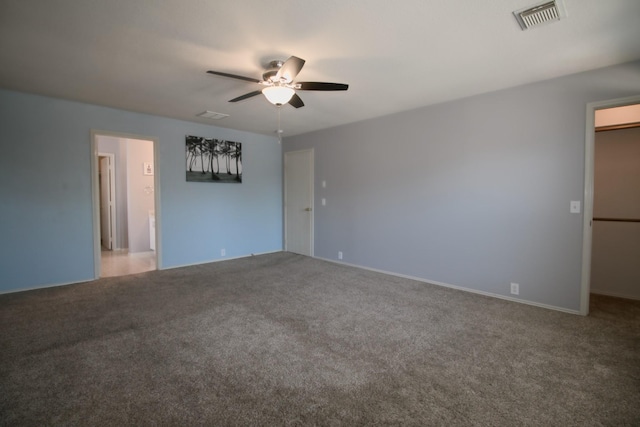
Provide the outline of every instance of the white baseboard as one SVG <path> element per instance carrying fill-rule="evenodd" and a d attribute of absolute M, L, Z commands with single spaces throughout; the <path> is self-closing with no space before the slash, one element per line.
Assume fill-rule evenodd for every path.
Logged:
<path fill-rule="evenodd" d="M 334 263 L 357 268 L 408 279 L 453 289 L 491 297 L 538 307 L 572 314 L 581 315 L 580 311 L 536 302 L 502 295 L 446 283 L 398 273 L 352 264 L 320 257 L 315 257 L 315 258 Z"/>
<path fill-rule="evenodd" d="M 92 282 L 100 278 L 91 277 L 84 280 L 70 282 L 49 284 L 25 288 L 14 289 L 12 290 L 0 291 L 0 295 L 34 290 L 55 287 L 65 286 L 82 283 Z M 235 257 L 229 257 L 189 264 L 168 267 L 164 267 L 160 269 L 149 271 L 165 270 L 184 267 L 206 264 L 210 263 L 235 259 L 246 258 L 252 256 L 263 255 L 273 253 L 284 252 L 281 250 L 272 251 L 257 253 L 252 253 L 248 255 L 244 255 Z"/>
<path fill-rule="evenodd" d="M 4 291 L 0 291 L 0 295 L 34 290 L 43 289 L 55 287 L 59 287 L 77 284 L 90 282 L 96 280 L 92 277 L 84 280 L 60 283 L 48 284 L 24 288 L 15 289 L 11 290 Z"/>
<path fill-rule="evenodd" d="M 582 314 L 577 310 L 573 310 L 551 305 L 511 297 L 446 283 L 398 273 L 363 266 L 330 259 L 321 257 L 313 257 L 321 260 L 333 263 L 380 273 L 444 287 L 510 301 L 571 314 Z M 276 250 L 257 253 L 253 253 L 235 257 L 228 257 L 199 262 L 168 267 L 164 267 L 160 270 L 167 270 L 211 263 L 251 257 L 261 255 L 283 252 L 283 250 Z M 0 295 L 33 290 L 90 282 L 97 280 L 96 278 L 87 278 L 89 279 L 70 282 L 44 285 L 5 291 L 0 291 Z M 591 293 L 635 300 L 640 300 L 640 298 L 636 297 L 592 290 Z"/>
<path fill-rule="evenodd" d="M 194 263 L 184 264 L 167 267 L 163 267 L 158 270 L 167 270 L 186 267 L 207 264 L 217 262 L 246 258 L 253 256 L 256 256 L 269 254 L 283 252 L 283 250 L 279 249 L 281 250 L 277 250 L 257 253 L 252 253 L 247 255 L 243 255 L 234 257 L 228 257 L 220 258 L 204 261 Z"/>

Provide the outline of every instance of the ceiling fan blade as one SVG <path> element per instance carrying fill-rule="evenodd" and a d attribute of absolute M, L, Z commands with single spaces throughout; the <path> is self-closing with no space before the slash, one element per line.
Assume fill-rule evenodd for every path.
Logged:
<path fill-rule="evenodd" d="M 289 83 L 296 77 L 301 70 L 305 63 L 305 60 L 294 56 L 291 56 L 282 66 L 278 71 L 275 77 L 276 81 L 283 79 Z"/>
<path fill-rule="evenodd" d="M 236 102 L 253 97 L 262 93 L 262 91 L 261 90 L 257 90 L 243 95 L 233 99 L 229 100 L 229 102 Z"/>
<path fill-rule="evenodd" d="M 343 91 L 348 89 L 348 84 L 337 83 L 319 82 L 299 82 L 300 87 L 299 90 L 324 91 Z"/>
<path fill-rule="evenodd" d="M 221 72 L 209 70 L 207 73 L 236 79 L 252 82 L 256 83 L 260 83 L 262 81 L 257 79 L 248 77 L 240 76 L 238 75 Z"/>
<path fill-rule="evenodd" d="M 302 100 L 298 95 L 294 93 L 292 97 L 289 102 L 289 104 L 296 108 L 299 108 L 304 106 L 304 102 Z"/>

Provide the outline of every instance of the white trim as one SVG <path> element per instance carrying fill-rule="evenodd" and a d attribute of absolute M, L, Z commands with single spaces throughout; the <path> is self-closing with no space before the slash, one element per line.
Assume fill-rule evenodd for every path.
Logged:
<path fill-rule="evenodd" d="M 309 186 L 311 210 L 310 229 L 310 256 L 313 257 L 315 244 L 314 245 L 315 227 L 315 195 L 314 191 L 315 185 L 315 153 L 314 148 L 310 148 L 310 184 Z"/>
<path fill-rule="evenodd" d="M 43 289 L 57 287 L 86 283 L 90 283 L 97 279 L 89 278 L 77 281 L 43 285 L 31 287 L 15 289 L 0 291 L 0 295 L 7 294 Z M 246 258 L 253 256 L 256 256 L 284 252 L 281 250 L 275 250 L 266 252 L 256 253 L 235 257 L 218 259 L 214 260 L 195 263 L 162 268 L 162 270 L 167 270 L 186 267 L 206 264 L 214 262 L 231 260 L 235 259 Z M 107 277 L 103 279 L 111 279 Z"/>
<path fill-rule="evenodd" d="M 154 200 L 155 242 L 156 264 L 156 270 L 162 270 L 162 241 L 161 237 L 162 223 L 161 194 L 160 177 L 160 157 L 159 152 L 160 150 L 158 138 L 152 138 L 153 144 L 154 166 Z"/>
<path fill-rule="evenodd" d="M 283 175 L 283 211 L 284 225 L 283 229 L 284 243 L 284 250 L 287 251 L 288 244 L 287 233 L 287 211 L 286 207 L 287 203 L 287 169 L 286 165 L 287 161 L 287 155 L 292 154 L 306 152 L 310 152 L 310 183 L 309 188 L 311 209 L 310 230 L 310 246 L 309 251 L 312 258 L 314 255 L 314 240 L 315 208 L 314 204 L 315 198 L 314 194 L 315 180 L 315 155 L 314 148 L 307 149 L 288 151 L 283 153 L 284 174 Z"/>
<path fill-rule="evenodd" d="M 460 286 L 426 279 L 414 276 L 406 275 L 378 269 L 347 263 L 331 259 L 319 257 L 314 257 L 317 259 L 323 260 L 328 262 L 380 273 L 402 278 L 418 281 L 424 283 L 462 291 L 482 295 L 509 301 L 557 311 L 577 315 L 581 313 L 579 311 L 551 305 L 520 299 L 493 293 Z"/>
<path fill-rule="evenodd" d="M 161 232 L 162 228 L 160 196 L 161 192 L 160 183 L 159 142 L 157 137 L 91 129 L 90 133 L 91 145 L 91 174 L 92 196 L 93 219 L 94 259 L 94 280 L 100 279 L 101 270 L 101 253 L 99 223 L 100 225 L 99 208 L 98 167 L 97 136 L 108 136 L 117 138 L 143 140 L 152 141 L 153 145 L 154 159 L 154 200 L 156 243 L 156 270 L 162 269 L 162 245 Z"/>
<path fill-rule="evenodd" d="M 254 256 L 257 256 L 269 254 L 284 252 L 284 251 L 279 249 L 277 250 L 258 253 L 253 253 L 246 255 L 242 255 L 234 257 L 230 257 L 220 258 L 204 261 L 192 263 L 177 265 L 163 268 L 162 270 L 168 270 L 188 267 L 201 265 L 218 262 L 247 258 Z"/>
<path fill-rule="evenodd" d="M 580 308 L 579 313 L 586 316 L 589 312 L 590 276 L 591 270 L 592 240 L 592 233 L 594 173 L 595 118 L 595 110 L 631 105 L 640 103 L 640 94 L 635 96 L 588 103 L 586 107 L 585 142 L 584 169 L 583 236 L 582 251 L 581 288 L 580 295 Z"/>
<path fill-rule="evenodd" d="M 0 295 L 7 294 L 30 291 L 49 288 L 66 286 L 85 283 L 92 282 L 94 279 L 90 277 L 83 280 L 68 282 L 49 284 L 40 285 L 31 287 L 15 289 L 0 291 Z"/>
<path fill-rule="evenodd" d="M 97 140 L 96 142 L 97 133 L 92 129 L 90 140 L 91 148 L 90 152 L 91 156 L 90 160 L 91 172 L 92 209 L 93 223 L 93 229 L 94 265 L 94 279 L 100 278 L 101 266 L 100 227 L 99 199 L 98 176 L 99 170 L 98 161 Z"/>

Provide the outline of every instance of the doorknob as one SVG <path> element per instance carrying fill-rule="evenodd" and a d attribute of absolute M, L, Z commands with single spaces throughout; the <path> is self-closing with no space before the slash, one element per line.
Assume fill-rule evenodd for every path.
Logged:
<path fill-rule="evenodd" d="M 312 211 L 312 208 L 309 207 L 304 210 L 308 212 Z"/>

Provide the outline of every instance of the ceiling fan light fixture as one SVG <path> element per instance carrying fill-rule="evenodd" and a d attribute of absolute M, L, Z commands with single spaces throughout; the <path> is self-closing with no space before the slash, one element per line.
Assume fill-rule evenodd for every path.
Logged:
<path fill-rule="evenodd" d="M 292 88 L 284 86 L 270 86 L 263 89 L 262 92 L 269 102 L 275 105 L 283 105 L 289 102 L 293 96 L 295 92 Z"/>

